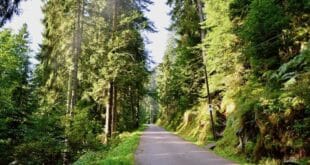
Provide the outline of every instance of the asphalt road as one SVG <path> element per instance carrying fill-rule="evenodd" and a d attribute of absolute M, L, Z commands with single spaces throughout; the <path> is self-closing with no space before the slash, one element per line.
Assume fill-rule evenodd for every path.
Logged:
<path fill-rule="evenodd" d="M 180 138 L 173 134 L 166 131 L 162 128 L 155 125 L 150 125 L 141 137 L 140 143 L 135 155 L 135 160 L 137 165 L 231 165 L 236 164 L 217 156 L 211 152 L 197 146 Z"/>

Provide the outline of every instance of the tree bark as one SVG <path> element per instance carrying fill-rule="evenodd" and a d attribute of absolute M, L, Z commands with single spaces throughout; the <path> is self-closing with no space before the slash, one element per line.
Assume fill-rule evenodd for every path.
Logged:
<path fill-rule="evenodd" d="M 136 116 L 136 120 L 135 123 L 136 121 L 135 126 L 137 128 L 139 128 L 139 122 L 140 118 L 139 120 L 140 106 L 140 98 L 138 88 L 136 91 L 136 99 L 137 97 L 136 102 L 136 113 L 135 111 Z"/>
<path fill-rule="evenodd" d="M 81 47 L 82 43 L 82 41 L 83 23 L 82 22 L 84 10 L 84 1 L 82 0 L 77 0 L 76 6 L 77 4 L 76 16 L 75 29 L 73 35 L 72 54 L 71 63 L 72 67 L 70 67 L 67 97 L 67 115 L 68 113 L 71 118 L 73 115 L 73 111 L 74 107 L 76 104 L 77 97 L 78 77 L 78 67 L 79 59 L 82 51 Z"/>
<path fill-rule="evenodd" d="M 132 117 L 132 124 L 131 128 L 134 128 L 134 126 L 136 122 L 136 115 L 135 111 L 134 100 L 133 91 L 131 87 L 129 87 L 130 102 L 131 107 L 131 111 L 132 115 L 131 113 Z"/>
<path fill-rule="evenodd" d="M 113 90 L 113 83 L 112 80 L 109 84 L 108 100 L 106 108 L 106 116 L 105 131 L 106 139 L 105 137 L 106 143 L 108 143 L 110 138 L 111 138 L 112 134 L 112 119 L 113 103 L 113 99 L 114 95 Z"/>
<path fill-rule="evenodd" d="M 202 45 L 201 51 L 202 61 L 203 59 L 204 70 L 204 74 L 206 89 L 207 89 L 208 101 L 209 106 L 211 106 L 212 102 L 210 93 L 208 77 L 207 66 L 207 62 L 206 57 L 207 55 L 204 46 Z M 202 23 L 206 20 L 205 19 L 203 11 L 203 5 L 201 1 L 202 0 L 196 0 L 196 5 L 200 21 L 200 23 Z M 215 128 L 214 127 L 213 115 L 211 110 L 209 110 L 210 114 L 211 121 L 211 125 L 213 134 L 214 140 L 216 140 Z M 202 44 L 205 37 L 206 33 L 204 29 L 201 26 L 200 31 L 201 42 Z"/>
<path fill-rule="evenodd" d="M 117 119 L 117 90 L 115 82 L 113 82 L 112 91 L 113 89 L 113 100 L 112 115 L 112 119 L 111 123 L 112 121 L 111 128 L 112 134 L 113 136 L 116 131 Z"/>
<path fill-rule="evenodd" d="M 77 10 L 77 14 L 76 31 L 75 46 L 75 52 L 72 59 L 73 66 L 72 75 L 72 99 L 70 107 L 71 112 L 69 113 L 73 113 L 74 106 L 76 105 L 77 97 L 78 76 L 78 67 L 79 59 L 81 54 L 82 48 L 81 50 L 82 40 L 82 33 L 83 29 L 82 20 L 84 9 L 84 4 L 83 0 L 77 0 L 78 9 Z"/>
<path fill-rule="evenodd" d="M 77 0 L 76 5 L 76 19 L 74 27 L 73 37 L 72 48 L 72 54 L 71 63 L 72 67 L 70 67 L 68 84 L 67 95 L 67 108 L 66 112 L 69 122 L 68 120 L 67 126 L 66 124 L 67 129 L 71 129 L 71 124 L 74 113 L 74 108 L 76 104 L 77 96 L 78 72 L 78 68 L 79 58 L 81 54 L 82 34 L 83 28 L 82 23 L 84 8 L 84 0 Z M 69 153 L 70 147 L 68 143 L 68 138 L 65 134 L 65 146 L 66 150 L 64 151 L 63 160 L 63 164 L 69 164 L 68 151 Z"/>

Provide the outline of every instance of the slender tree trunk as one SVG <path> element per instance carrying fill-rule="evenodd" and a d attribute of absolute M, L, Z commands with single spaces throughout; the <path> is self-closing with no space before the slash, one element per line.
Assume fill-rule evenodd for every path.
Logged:
<path fill-rule="evenodd" d="M 136 121 L 135 126 L 137 128 L 139 128 L 139 122 L 140 118 L 139 120 L 140 106 L 140 99 L 139 92 L 140 91 L 136 90 L 136 114 L 135 112 L 136 118 L 136 119 L 135 123 Z"/>
<path fill-rule="evenodd" d="M 140 106 L 139 102 L 140 102 L 138 98 L 137 105 L 136 118 L 136 128 L 139 128 L 140 116 L 139 117 L 140 111 Z"/>
<path fill-rule="evenodd" d="M 72 75 L 72 99 L 70 107 L 71 112 L 69 113 L 73 113 L 74 106 L 76 105 L 77 97 L 78 78 L 78 65 L 80 56 L 82 51 L 81 47 L 82 43 L 82 36 L 83 28 L 82 21 L 84 9 L 84 4 L 83 0 L 77 0 L 77 16 L 76 29 L 76 42 L 75 48 L 75 52 L 72 59 L 73 66 Z"/>
<path fill-rule="evenodd" d="M 76 6 L 77 4 L 76 19 L 77 19 L 75 23 L 73 36 L 72 53 L 71 63 L 72 67 L 70 67 L 67 97 L 67 114 L 69 114 L 70 119 L 73 115 L 73 111 L 74 107 L 76 104 L 77 96 L 78 76 L 78 67 L 79 59 L 82 51 L 81 47 L 82 43 L 82 41 L 83 23 L 82 23 L 84 8 L 84 1 L 82 0 L 77 0 Z"/>
<path fill-rule="evenodd" d="M 113 101 L 112 116 L 112 121 L 111 128 L 112 134 L 113 136 L 116 131 L 117 121 L 117 90 L 115 82 L 113 84 L 112 90 L 113 88 Z"/>
<path fill-rule="evenodd" d="M 133 128 L 136 122 L 135 119 L 136 121 L 136 117 L 135 113 L 136 115 L 135 111 L 134 102 L 133 91 L 131 87 L 129 87 L 130 102 L 131 107 L 131 111 L 132 115 L 131 113 L 132 117 L 132 124 L 131 128 Z"/>
<path fill-rule="evenodd" d="M 110 110 L 109 100 L 106 104 L 105 120 L 105 132 L 104 130 L 105 134 L 105 143 L 107 144 L 109 141 L 110 135 L 109 137 L 109 133 L 110 127 L 109 129 L 110 123 L 110 113 L 109 108 Z"/>
<path fill-rule="evenodd" d="M 106 124 L 105 128 L 106 138 L 106 143 L 108 143 L 110 138 L 111 138 L 112 132 L 112 119 L 113 103 L 114 94 L 113 91 L 113 83 L 112 80 L 109 84 L 108 100 L 106 108 L 106 121 L 105 126 Z"/>
<path fill-rule="evenodd" d="M 81 53 L 82 35 L 83 28 L 82 23 L 83 14 L 84 10 L 84 1 L 82 0 L 77 0 L 76 5 L 76 18 L 77 20 L 75 21 L 73 37 L 72 52 L 71 64 L 69 64 L 74 66 L 70 67 L 68 84 L 67 99 L 67 108 L 66 113 L 69 121 L 66 125 L 67 129 L 71 129 L 71 124 L 74 112 L 74 108 L 76 104 L 77 96 L 77 91 L 78 77 L 77 79 L 78 72 L 78 68 L 79 58 Z M 68 143 L 68 138 L 65 134 L 65 147 L 66 149 L 64 153 L 63 160 L 63 164 L 69 164 L 69 161 L 68 154 L 70 151 L 70 147 Z"/>
<path fill-rule="evenodd" d="M 110 116 L 111 120 L 110 121 L 110 137 L 113 136 L 116 130 L 116 119 L 117 107 L 116 103 L 117 101 L 117 96 L 115 84 L 115 80 L 113 80 L 110 85 L 111 95 L 110 94 L 109 99 L 111 99 Z M 112 20 L 112 39 L 114 39 L 115 31 L 116 31 L 117 13 L 117 0 L 113 0 L 112 9 L 113 7 Z"/>
<path fill-rule="evenodd" d="M 105 131 L 106 138 L 106 143 L 108 143 L 108 140 L 112 137 L 113 131 L 114 133 L 116 129 L 116 125 L 117 107 L 117 94 L 114 79 L 112 82 L 112 79 L 109 83 L 108 102 L 107 101 L 106 112 Z M 113 0 L 111 6 L 112 4 L 112 16 L 110 17 L 110 21 L 112 24 L 112 29 L 111 27 L 112 32 L 112 36 L 111 37 L 113 41 L 114 37 L 117 25 L 116 26 L 117 20 L 117 0 Z"/>
<path fill-rule="evenodd" d="M 204 68 L 204 74 L 206 89 L 207 89 L 208 101 L 209 106 L 211 106 L 212 102 L 210 94 L 209 83 L 208 79 L 207 64 L 206 56 L 207 56 L 204 45 L 201 49 L 201 54 L 203 62 Z M 201 1 L 202 0 L 196 0 L 196 4 L 199 17 L 200 21 L 200 23 L 202 23 L 206 20 L 205 19 L 203 11 L 203 5 Z M 211 109 L 210 112 L 211 124 L 214 140 L 216 140 L 216 138 L 214 124 L 213 117 Z M 200 32 L 201 42 L 202 44 L 205 37 L 206 32 L 205 31 L 203 28 L 199 28 L 201 29 Z"/>
<path fill-rule="evenodd" d="M 206 53 L 203 45 L 201 49 L 201 54 L 203 62 L 204 68 L 204 74 L 205 82 L 207 90 L 208 98 L 208 102 L 210 105 L 211 101 L 209 90 L 208 76 L 207 69 L 207 61 L 205 57 L 206 56 L 208 55 Z M 204 22 L 205 19 L 204 18 L 203 8 L 202 5 L 201 0 L 196 0 L 196 3 L 199 17 L 200 21 L 200 23 Z M 200 31 L 201 43 L 202 43 L 205 37 L 205 30 L 201 28 Z"/>

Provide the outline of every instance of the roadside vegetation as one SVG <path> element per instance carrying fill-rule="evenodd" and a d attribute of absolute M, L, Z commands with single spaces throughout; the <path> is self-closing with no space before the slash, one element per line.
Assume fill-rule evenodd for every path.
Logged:
<path fill-rule="evenodd" d="M 142 131 L 146 128 L 145 127 L 141 127 L 138 131 L 135 131 L 131 133 L 127 132 L 125 132 L 119 135 L 115 138 L 113 140 L 108 146 L 104 145 L 103 144 L 102 148 L 97 151 L 90 151 L 81 156 L 77 161 L 72 164 L 77 165 L 98 165 L 96 164 L 105 165 L 134 165 L 135 158 L 134 156 L 137 148 L 139 144 L 140 136 L 142 135 Z"/>
<path fill-rule="evenodd" d="M 134 164 L 134 151 L 139 141 L 140 131 L 131 133 L 148 121 L 157 122 L 169 130 L 176 131 L 186 139 L 203 146 L 211 142 L 215 143 L 215 152 L 233 160 L 257 164 L 282 164 L 292 162 L 302 164 L 310 164 L 310 30 L 310 0 L 167 0 L 167 4 L 171 6 L 171 19 L 170 36 L 163 62 L 151 71 L 149 65 L 153 62 L 145 48 L 144 32 L 156 32 L 154 25 L 145 15 L 153 0 L 45 0 L 42 9 L 44 17 L 42 23 L 44 27 L 43 38 L 39 52 L 34 56 L 30 48 L 29 34 L 26 23 L 17 33 L 2 26 L 18 12 L 19 4 L 22 0 L 1 0 L 0 11 L 0 164 L 73 164 Z M 34 57 L 39 62 L 35 66 L 30 62 Z M 212 106 L 212 115 L 208 112 Z M 24 3 L 35 3 L 30 0 Z"/>
<path fill-rule="evenodd" d="M 289 0 L 285 1 L 267 0 L 230 0 L 226 1 L 210 0 L 195 1 L 187 0 L 169 0 L 172 10 L 171 14 L 173 22 L 171 27 L 172 33 L 163 62 L 157 69 L 157 88 L 159 104 L 159 124 L 170 130 L 175 131 L 187 139 L 201 145 L 206 144 L 216 138 L 214 152 L 237 161 L 261 164 L 282 164 L 288 162 L 293 162 L 302 164 L 309 163 L 310 151 L 310 105 L 310 73 L 309 12 L 310 6 L 309 1 L 298 1 Z M 215 135 L 213 135 L 208 105 L 209 96 L 213 111 Z M 202 13 L 200 7 L 204 6 Z"/>
<path fill-rule="evenodd" d="M 44 27 L 43 38 L 39 52 L 34 55 L 30 48 L 30 40 L 26 25 L 16 34 L 11 30 L 1 28 L 13 14 L 18 14 L 19 0 L 5 0 L 0 2 L 0 156 L 0 164 L 71 164 L 87 152 L 85 159 L 98 151 L 102 153 L 104 163 L 117 161 L 133 163 L 133 152 L 138 142 L 138 134 L 122 133 L 135 131 L 146 121 L 147 111 L 145 96 L 147 97 L 150 72 L 148 66 L 150 59 L 144 48 L 144 40 L 141 31 L 153 32 L 154 28 L 151 22 L 144 16 L 144 12 L 151 3 L 147 0 L 124 1 L 120 0 L 48 0 L 43 2 L 42 10 L 44 17 L 42 23 Z M 34 66 L 31 62 L 36 58 L 38 64 Z M 37 3 L 33 1 L 27 1 L 24 3 Z"/>

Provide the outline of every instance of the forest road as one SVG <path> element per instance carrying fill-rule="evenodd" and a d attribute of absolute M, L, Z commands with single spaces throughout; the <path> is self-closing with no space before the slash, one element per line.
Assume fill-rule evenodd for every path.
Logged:
<path fill-rule="evenodd" d="M 135 155 L 135 160 L 137 165 L 231 165 L 236 164 L 218 156 L 211 152 L 197 146 L 189 142 L 185 141 L 179 137 L 171 133 L 166 131 L 162 128 L 155 125 L 150 125 L 146 130 L 141 137 L 140 143 Z"/>

